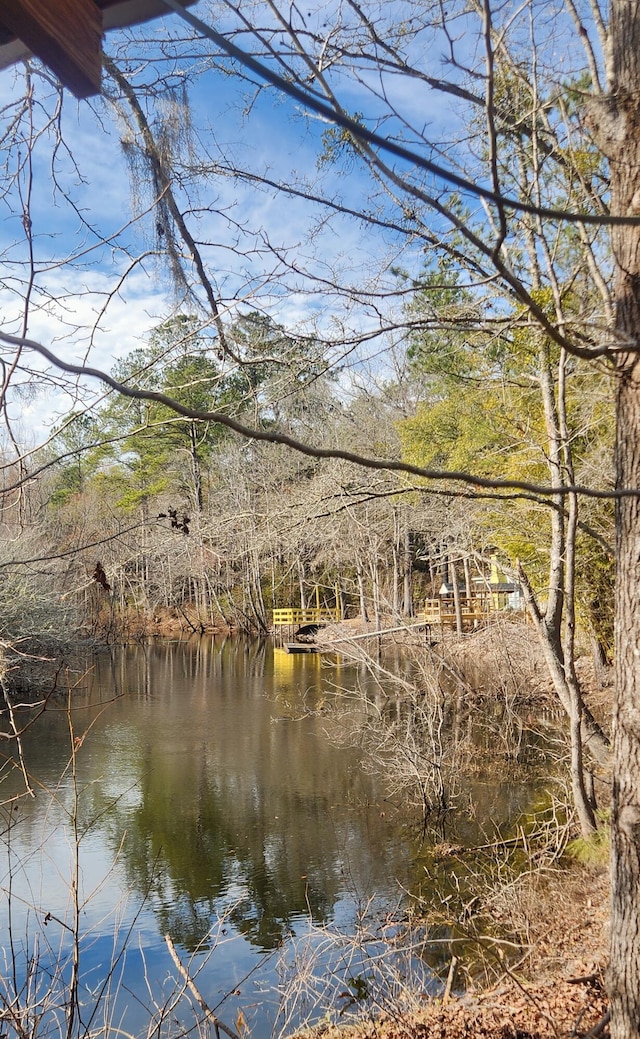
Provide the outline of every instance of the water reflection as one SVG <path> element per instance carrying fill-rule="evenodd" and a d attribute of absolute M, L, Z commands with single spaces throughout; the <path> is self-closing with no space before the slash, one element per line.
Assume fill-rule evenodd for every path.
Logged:
<path fill-rule="evenodd" d="M 294 657 L 259 642 L 204 639 L 177 645 L 157 642 L 99 655 L 90 674 L 74 694 L 74 727 L 79 742 L 80 826 L 100 834 L 125 872 L 127 885 L 153 905 L 160 934 L 168 933 L 189 951 L 205 944 L 214 914 L 228 913 L 232 925 L 260 950 L 274 949 L 292 930 L 295 919 L 309 915 L 316 924 L 327 921 L 350 884 L 364 898 L 373 891 L 389 890 L 392 876 L 406 876 L 406 854 L 399 840 L 389 841 L 389 827 L 378 806 L 384 795 L 373 778 L 361 774 L 357 754 L 329 745 L 320 719 L 303 712 L 302 705 L 320 694 L 324 677 L 319 656 Z M 45 713 L 46 737 L 40 727 L 27 736 L 25 751 L 32 775 L 44 786 L 56 785 L 58 805 L 71 804 L 68 778 L 58 781 L 69 755 L 69 739 L 63 707 Z M 25 826 L 35 820 L 39 807 L 25 804 L 21 812 Z M 98 702 L 119 698 L 100 712 Z"/>
<path fill-rule="evenodd" d="M 73 871 L 72 820 L 77 815 L 81 866 L 79 881 L 87 959 L 97 975 L 113 954 L 115 918 L 124 934 L 131 927 L 146 963 L 127 960 L 127 986 L 133 991 L 143 990 L 150 963 L 159 978 L 168 969 L 164 934 L 185 950 L 207 950 L 213 932 L 228 939 L 224 956 L 213 955 L 205 993 L 213 1005 L 253 968 L 257 957 L 279 947 L 290 935 L 307 933 L 311 924 L 337 923 L 346 931 L 374 895 L 374 909 L 398 905 L 404 893 L 424 888 L 425 876 L 419 841 L 408 840 L 404 810 L 386 803 L 383 780 L 362 772 L 358 751 L 328 741 L 322 714 L 307 711 L 336 686 L 370 688 L 372 698 L 381 692 L 364 667 L 309 655 L 290 655 L 266 642 L 237 639 L 199 639 L 176 643 L 156 641 L 107 651 L 69 675 L 73 708 L 70 724 L 62 697 L 24 737 L 25 758 L 38 796 L 11 813 L 12 888 L 43 932 L 46 912 L 65 922 L 69 912 L 69 880 Z M 505 787 L 499 775 L 479 772 L 473 777 L 476 812 L 456 818 L 453 839 L 472 839 L 491 820 L 502 826 L 528 802 L 531 791 L 524 782 Z M 4 800 L 18 789 L 20 776 L 8 774 L 0 790 Z M 77 784 L 72 781 L 70 746 L 77 745 Z M 239 1000 L 257 1006 L 254 990 L 247 999 L 243 990 Z M 2 922 L 6 927 L 10 912 L 5 899 Z M 269 1034 L 264 1024 L 255 1034 Z"/>

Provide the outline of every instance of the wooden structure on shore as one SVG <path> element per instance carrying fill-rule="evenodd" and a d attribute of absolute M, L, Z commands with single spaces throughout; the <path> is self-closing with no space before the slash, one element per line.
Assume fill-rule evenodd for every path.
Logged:
<path fill-rule="evenodd" d="M 460 595 L 458 600 L 462 630 L 468 631 L 485 625 L 515 609 L 508 605 L 508 598 L 514 594 L 514 585 L 501 584 L 498 589 L 494 585 L 485 593 L 473 596 Z M 424 611 L 417 613 L 417 619 L 424 622 L 430 628 L 457 628 L 456 604 L 453 597 L 441 596 L 425 600 Z"/>
<path fill-rule="evenodd" d="M 323 607 L 307 607 L 305 608 L 277 608 L 272 611 L 272 623 L 274 627 L 283 627 L 288 626 L 295 627 L 307 625 L 334 623 L 341 620 L 341 610 Z"/>
<path fill-rule="evenodd" d="M 356 637 L 366 638 L 387 633 L 403 631 L 410 627 L 424 628 L 427 640 L 438 630 L 453 629 L 468 632 L 484 626 L 496 619 L 523 608 L 521 588 L 517 584 L 507 581 L 492 557 L 491 574 L 483 580 L 476 578 L 465 589 L 473 594 L 464 594 L 465 590 L 462 586 L 454 590 L 452 585 L 444 581 L 437 597 L 425 599 L 423 610 L 418 611 L 412 621 L 407 620 L 404 625 Z M 282 641 L 290 637 L 307 645 L 313 640 L 319 628 L 340 622 L 343 618 L 338 587 L 335 596 L 336 607 L 321 605 L 320 588 L 315 586 L 315 606 L 275 608 L 272 612 L 272 628 Z M 289 652 L 306 652 L 295 648 Z"/>
<path fill-rule="evenodd" d="M 302 637 L 304 641 L 311 639 L 317 634 L 318 630 L 328 624 L 337 622 L 342 619 L 341 610 L 318 606 L 301 608 L 297 607 L 280 608 L 272 610 L 272 628 L 279 638 L 284 641 L 295 638 Z"/>
<path fill-rule="evenodd" d="M 272 612 L 272 627 L 284 636 L 284 629 L 289 630 L 292 636 L 299 629 L 309 629 L 299 633 L 306 636 L 315 634 L 318 628 L 342 620 L 342 611 L 339 605 L 339 597 L 336 592 L 336 607 L 329 607 L 321 604 L 319 586 L 315 587 L 315 606 L 274 608 Z"/>
<path fill-rule="evenodd" d="M 467 583 L 466 587 L 460 585 L 456 589 L 449 581 L 444 581 L 437 597 L 430 598 L 425 601 L 424 611 L 417 615 L 431 629 L 459 628 L 463 631 L 473 630 L 513 611 L 523 610 L 522 590 L 518 584 L 506 578 L 500 569 L 496 556 L 492 554 L 490 574 L 483 578 L 475 578 Z"/>
<path fill-rule="evenodd" d="M 457 627 L 456 608 L 453 599 L 439 597 L 425 600 L 424 610 L 418 614 L 416 619 L 423 622 L 431 628 L 453 628 Z M 463 630 L 471 630 L 487 623 L 492 612 L 490 599 L 486 597 L 472 597 L 460 596 L 459 600 L 461 621 Z"/>

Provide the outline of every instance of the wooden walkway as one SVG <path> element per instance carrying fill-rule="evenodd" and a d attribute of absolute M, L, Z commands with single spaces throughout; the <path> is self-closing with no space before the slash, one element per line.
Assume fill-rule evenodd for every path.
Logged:
<path fill-rule="evenodd" d="M 438 630 L 456 629 L 457 623 L 455 604 L 452 598 L 442 596 L 425 600 L 423 611 L 417 612 L 414 618 L 399 626 L 353 636 L 346 635 L 344 639 L 336 638 L 335 642 L 349 642 L 417 628 L 424 628 L 427 640 Z M 296 629 L 320 627 L 342 621 L 341 611 L 337 608 L 316 607 L 274 609 L 272 615 L 272 627 L 281 631 L 281 638 L 285 636 L 284 629 L 289 628 L 292 636 L 296 635 Z M 497 594 L 491 593 L 470 597 L 460 595 L 459 601 L 462 630 L 468 632 L 485 626 L 505 612 Z M 286 644 L 287 652 L 294 653 L 316 652 L 317 648 L 310 642 L 291 642 Z M 310 630 L 299 633 L 312 637 L 316 631 Z"/>
<path fill-rule="evenodd" d="M 299 626 L 310 624 L 322 624 L 338 622 L 341 618 L 341 613 L 339 609 L 312 607 L 307 608 L 280 608 L 272 610 L 272 623 L 273 627 Z"/>

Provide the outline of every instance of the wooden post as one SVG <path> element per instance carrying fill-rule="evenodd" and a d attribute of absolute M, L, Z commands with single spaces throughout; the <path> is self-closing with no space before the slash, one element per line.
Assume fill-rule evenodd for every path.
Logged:
<path fill-rule="evenodd" d="M 100 93 L 102 55 L 101 44 L 103 31 L 141 22 L 172 13 L 161 0 L 0 0 L 0 39 L 7 41 L 0 44 L 0 69 L 15 64 L 32 54 L 44 63 L 76 97 L 83 98 Z M 196 0 L 181 0 L 182 6 L 191 6 Z"/>

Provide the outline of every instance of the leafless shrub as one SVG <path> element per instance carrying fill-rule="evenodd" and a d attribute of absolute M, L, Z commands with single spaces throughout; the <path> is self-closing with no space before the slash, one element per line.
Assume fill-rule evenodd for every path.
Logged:
<path fill-rule="evenodd" d="M 535 901 L 549 884 L 556 884 L 567 876 L 562 864 L 569 842 L 576 832 L 575 813 L 568 799 L 549 794 L 547 804 L 518 823 L 513 836 L 503 838 L 498 833 L 488 834 L 485 843 L 471 847 L 442 843 L 433 846 L 426 857 L 424 867 L 428 878 L 422 895 L 409 899 L 408 925 L 412 932 L 421 925 L 426 957 L 435 970 L 442 971 L 455 956 L 459 986 L 487 986 L 516 965 L 523 967 L 530 958 L 542 936 L 536 928 L 538 917 Z"/>
<path fill-rule="evenodd" d="M 477 680 L 477 675 L 466 668 L 447 643 L 432 648 L 409 643 L 381 653 L 374 643 L 357 642 L 340 644 L 342 654 L 357 661 L 363 678 L 351 688 L 339 688 L 321 704 L 327 733 L 334 741 L 359 747 L 364 768 L 385 777 L 390 801 L 419 811 L 424 821 L 435 821 L 460 804 L 465 778 L 478 769 L 478 761 L 518 767 L 543 766 L 551 773 L 556 771 L 553 761 L 564 762 L 567 744 L 555 714 L 547 718 L 538 706 L 524 710 L 530 674 L 528 663 L 502 677 L 494 686 Z"/>
<path fill-rule="evenodd" d="M 308 935 L 284 949 L 279 964 L 280 1009 L 276 1035 L 283 1036 L 321 1022 L 325 1024 L 374 1021 L 383 1013 L 387 1018 L 398 1019 L 419 1009 L 427 998 L 441 989 L 421 955 L 422 945 L 420 934 L 403 927 L 401 937 L 394 913 L 377 920 L 371 913 L 371 904 L 362 908 L 354 929 L 347 934 L 335 928 L 310 926 Z"/>

